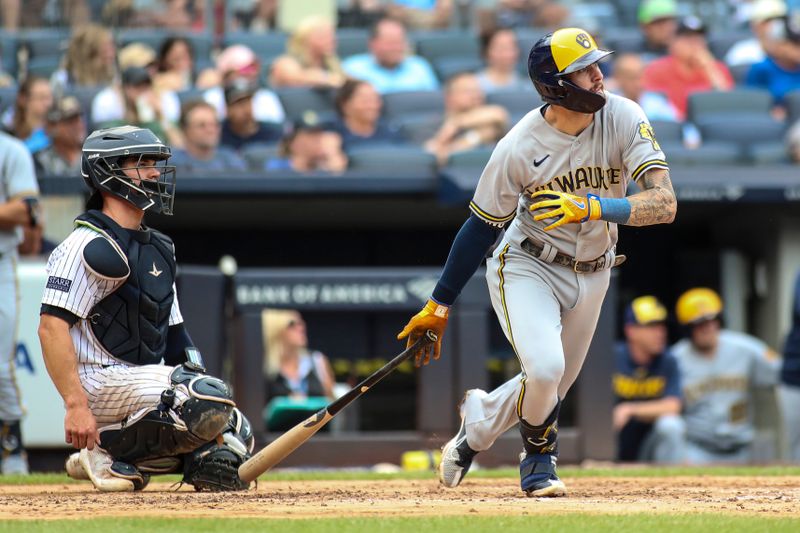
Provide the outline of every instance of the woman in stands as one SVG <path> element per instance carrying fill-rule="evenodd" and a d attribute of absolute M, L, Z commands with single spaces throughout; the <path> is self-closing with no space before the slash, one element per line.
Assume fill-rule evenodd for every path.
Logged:
<path fill-rule="evenodd" d="M 341 136 L 345 149 L 371 144 L 385 144 L 405 141 L 398 131 L 387 124 L 381 117 L 383 101 L 381 96 L 372 85 L 364 81 L 351 79 L 345 82 L 337 94 L 335 104 L 339 117 L 335 125 L 335 129 Z"/>
<path fill-rule="evenodd" d="M 298 311 L 270 309 L 262 313 L 262 331 L 266 350 L 263 369 L 266 380 L 268 401 L 277 396 L 288 396 L 298 400 L 314 396 L 333 397 L 334 375 L 327 357 L 319 351 L 309 350 L 306 325 Z"/>
<path fill-rule="evenodd" d="M 304 19 L 297 27 L 287 42 L 287 54 L 277 58 L 272 65 L 270 76 L 271 87 L 291 87 L 338 88 L 344 83 L 345 79 L 336 50 L 335 28 L 329 20 L 315 16 Z"/>
<path fill-rule="evenodd" d="M 520 76 L 518 68 L 520 52 L 516 35 L 511 29 L 500 29 L 492 30 L 481 37 L 482 53 L 485 63 L 485 68 L 476 74 L 483 92 L 487 94 L 499 91 L 531 91 L 533 87 L 529 80 Z"/>
<path fill-rule="evenodd" d="M 22 140 L 32 154 L 50 146 L 50 140 L 45 130 L 47 113 L 53 102 L 53 94 L 48 80 L 40 77 L 30 76 L 20 85 L 13 108 L 7 112 L 3 119 L 3 123 L 10 134 Z"/>
<path fill-rule="evenodd" d="M 69 89 L 73 87 L 103 87 L 111 84 L 117 75 L 116 62 L 116 49 L 113 37 L 110 31 L 98 25 L 89 24 L 76 29 L 71 38 L 64 58 L 63 67 L 54 73 L 51 81 L 56 89 Z"/>

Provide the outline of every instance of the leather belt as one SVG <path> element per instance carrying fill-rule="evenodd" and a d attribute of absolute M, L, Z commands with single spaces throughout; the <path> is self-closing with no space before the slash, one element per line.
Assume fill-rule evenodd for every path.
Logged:
<path fill-rule="evenodd" d="M 575 273 L 591 273 L 610 268 L 616 267 L 620 265 L 626 260 L 626 256 L 621 254 L 614 257 L 613 264 L 607 265 L 606 255 L 603 255 L 593 260 L 587 261 L 579 261 L 568 255 L 557 251 L 549 262 L 572 269 Z M 540 259 L 545 249 L 545 245 L 530 238 L 527 238 L 521 242 L 521 246 L 524 250 L 536 257 Z"/>

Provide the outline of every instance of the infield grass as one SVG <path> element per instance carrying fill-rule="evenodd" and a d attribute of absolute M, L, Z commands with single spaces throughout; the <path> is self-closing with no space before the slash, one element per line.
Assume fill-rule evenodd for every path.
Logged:
<path fill-rule="evenodd" d="M 559 466 L 559 475 L 564 478 L 587 477 L 658 477 L 681 476 L 800 476 L 800 466 L 721 466 L 699 467 L 656 467 L 619 465 L 599 468 L 583 468 L 575 466 Z M 431 471 L 421 471 L 389 473 L 378 473 L 361 469 L 343 470 L 288 469 L 271 471 L 259 477 L 260 480 L 269 481 L 355 480 L 432 479 L 436 474 Z M 0 476 L 0 485 L 30 485 L 80 483 L 86 482 L 69 479 L 65 473 L 38 473 L 27 476 Z M 518 476 L 518 468 L 504 468 L 471 470 L 469 478 L 502 478 Z M 154 478 L 160 482 L 178 482 L 181 476 L 169 475 Z"/>
<path fill-rule="evenodd" d="M 800 520 L 750 516 L 732 516 L 717 514 L 653 515 L 646 514 L 619 515 L 571 514 L 530 517 L 478 517 L 400 518 L 392 517 L 347 519 L 349 518 L 288 520 L 280 519 L 104 519 L 1 522 L 0 527 L 1 532 L 30 533 L 38 532 L 57 533 L 67 532 L 84 533 L 138 533 L 160 531 L 175 533 L 234 532 L 240 533 L 251 531 L 323 533 L 359 532 L 363 531 L 387 533 L 412 531 L 416 533 L 439 532 L 526 532 L 546 533 L 583 531 L 624 532 L 637 531 L 654 533 L 679 531 L 683 533 L 722 531 L 726 532 L 771 533 L 795 532 L 800 529 Z"/>

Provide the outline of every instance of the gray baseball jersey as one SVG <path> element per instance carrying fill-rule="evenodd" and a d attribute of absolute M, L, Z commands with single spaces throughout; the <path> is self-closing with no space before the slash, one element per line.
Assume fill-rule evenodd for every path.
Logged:
<path fill-rule="evenodd" d="M 18 420 L 23 416 L 19 392 L 14 375 L 13 361 L 16 353 L 16 330 L 19 317 L 18 286 L 16 277 L 17 245 L 22 241 L 22 226 L 16 226 L 8 229 L 0 229 L 0 420 L 11 421 Z M 0 205 L 17 198 L 30 197 L 39 197 L 39 192 L 32 157 L 23 144 L 12 136 L 0 132 Z"/>
<path fill-rule="evenodd" d="M 682 378 L 684 398 L 684 418 L 686 422 L 687 438 L 712 450 L 727 451 L 742 447 L 752 441 L 754 433 L 751 387 L 763 387 L 777 385 L 780 361 L 763 342 L 746 334 L 725 330 L 721 330 L 718 347 L 713 357 L 707 357 L 697 352 L 688 339 L 681 340 L 673 348 L 673 353 L 678 361 Z"/>
<path fill-rule="evenodd" d="M 567 192 L 582 196 L 592 193 L 602 197 L 625 198 L 628 184 L 651 169 L 668 167 L 648 120 L 637 103 L 606 92 L 607 101 L 589 126 L 576 137 L 558 131 L 544 119 L 544 106 L 528 113 L 498 144 L 480 178 L 470 208 L 477 217 L 490 224 L 501 226 L 514 218 L 503 239 L 487 262 L 486 277 L 493 306 L 503 330 L 520 361 L 522 373 L 490 393 L 475 391 L 467 396 L 462 408 L 468 443 L 473 450 L 484 450 L 521 418 L 531 425 L 541 424 L 577 378 L 590 345 L 610 278 L 609 270 L 581 274 L 528 253 L 520 244 L 525 238 L 531 238 L 582 261 L 592 260 L 606 254 L 612 264 L 617 235 L 616 224 L 599 221 L 564 225 L 549 232 L 542 230 L 552 219 L 536 223 L 530 210 L 532 192 L 545 189 Z"/>
<path fill-rule="evenodd" d="M 529 210 L 532 192 L 545 189 L 567 192 L 582 196 L 592 193 L 602 197 L 624 198 L 630 180 L 638 180 L 648 169 L 668 167 L 648 120 L 638 104 L 621 96 L 606 93 L 607 103 L 595 116 L 592 124 L 577 136 L 566 135 L 547 123 L 543 115 L 543 107 L 531 111 L 499 142 L 481 176 L 470 207 L 473 213 L 489 224 L 503 225 L 517 215 L 509 230 L 510 238 L 517 243 L 526 237 L 549 243 L 560 251 L 583 261 L 597 258 L 615 245 L 617 240 L 616 224 L 599 221 L 565 225 L 548 232 L 542 230 L 550 221 L 535 222 Z"/>
<path fill-rule="evenodd" d="M 90 241 L 97 238 L 107 238 L 102 234 L 85 226 L 79 226 L 52 252 L 46 267 L 48 279 L 42 298 L 42 303 L 65 309 L 81 319 L 69 330 L 78 359 L 78 372 L 85 391 L 88 395 L 91 403 L 104 383 L 105 367 L 128 364 L 114 358 L 102 347 L 93 334 L 87 317 L 95 304 L 116 290 L 125 281 L 104 278 L 87 266 L 83 260 L 83 250 Z M 176 292 L 170 314 L 169 325 L 183 323 Z"/>

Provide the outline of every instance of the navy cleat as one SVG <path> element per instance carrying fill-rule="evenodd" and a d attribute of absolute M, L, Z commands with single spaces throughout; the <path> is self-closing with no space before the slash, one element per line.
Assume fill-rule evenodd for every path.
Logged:
<path fill-rule="evenodd" d="M 552 454 L 528 454 L 524 452 L 520 454 L 520 466 L 521 488 L 524 493 L 529 497 L 553 497 L 566 495 L 566 488 L 564 484 L 558 477 L 556 471 L 556 457 Z"/>

